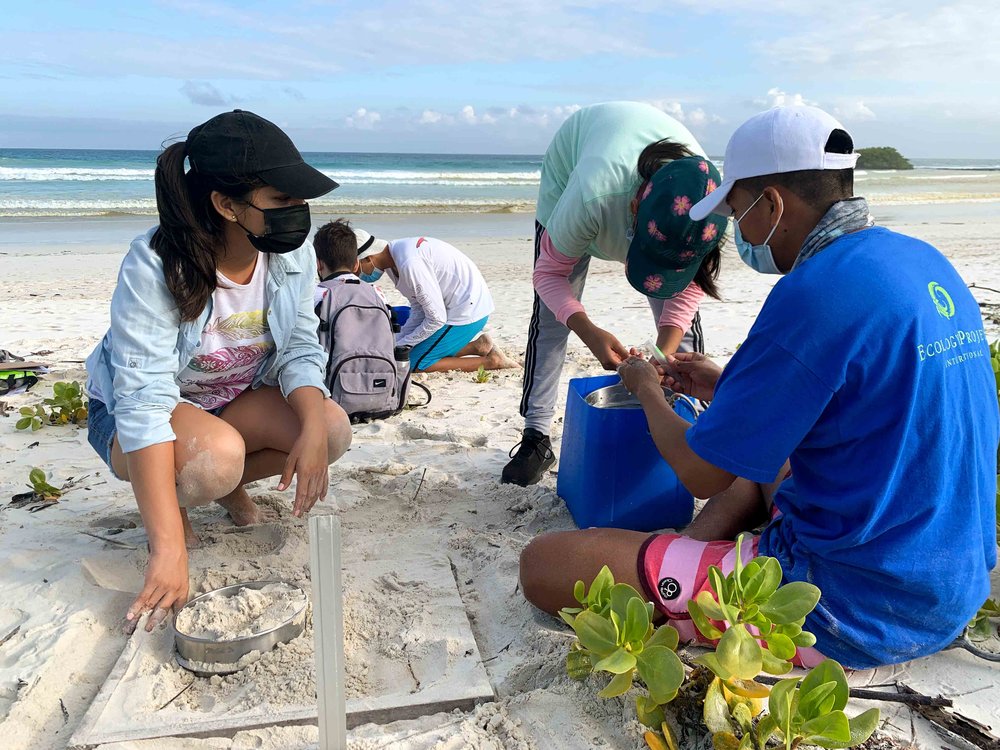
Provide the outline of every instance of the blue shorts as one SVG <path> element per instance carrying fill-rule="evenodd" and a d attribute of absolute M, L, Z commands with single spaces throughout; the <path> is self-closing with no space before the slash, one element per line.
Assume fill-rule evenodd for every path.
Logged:
<path fill-rule="evenodd" d="M 117 430 L 114 417 L 109 413 L 105 404 L 97 399 L 91 398 L 88 402 L 87 433 L 88 441 L 98 455 L 109 468 L 114 476 L 119 479 L 112 466 L 111 458 L 113 443 Z M 207 412 L 218 417 L 228 404 Z"/>
<path fill-rule="evenodd" d="M 425 370 L 433 365 L 443 358 L 454 356 L 477 336 L 485 326 L 488 320 L 488 316 L 469 324 L 461 325 L 446 325 L 426 339 L 415 345 L 410 352 L 410 362 L 413 370 Z"/>
<path fill-rule="evenodd" d="M 108 412 L 105 403 L 92 398 L 88 402 L 87 431 L 88 441 L 100 457 L 111 470 L 113 475 L 119 478 L 114 472 L 112 465 L 111 456 L 113 443 L 116 432 L 115 418 Z"/>

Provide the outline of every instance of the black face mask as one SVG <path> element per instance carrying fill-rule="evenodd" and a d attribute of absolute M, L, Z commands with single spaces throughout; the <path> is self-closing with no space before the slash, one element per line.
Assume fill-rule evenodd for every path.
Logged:
<path fill-rule="evenodd" d="M 291 252 L 302 246 L 308 237 L 311 227 L 311 217 L 308 204 L 304 204 L 286 207 L 261 209 L 250 203 L 249 205 L 262 213 L 264 218 L 264 232 L 260 235 L 253 234 L 240 223 L 240 227 L 247 231 L 248 238 L 252 245 L 261 252 L 279 254 Z"/>

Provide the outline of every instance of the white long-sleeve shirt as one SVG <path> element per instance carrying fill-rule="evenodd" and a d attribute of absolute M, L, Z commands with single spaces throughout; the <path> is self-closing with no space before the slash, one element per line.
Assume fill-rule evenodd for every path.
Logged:
<path fill-rule="evenodd" d="M 409 301 L 411 308 L 410 316 L 397 338 L 397 346 L 412 346 L 426 339 L 445 325 L 464 325 L 475 322 L 491 314 L 495 309 L 493 300 L 482 274 L 472 261 L 449 243 L 430 237 L 412 237 L 391 241 L 388 248 L 399 273 L 387 272 L 400 293 Z"/>

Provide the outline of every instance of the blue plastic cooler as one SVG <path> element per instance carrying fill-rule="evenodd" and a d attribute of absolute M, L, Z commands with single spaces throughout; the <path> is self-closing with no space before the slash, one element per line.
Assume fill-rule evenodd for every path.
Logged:
<path fill-rule="evenodd" d="M 617 375 L 570 379 L 561 446 L 557 485 L 557 493 L 562 497 L 579 527 L 612 527 L 643 531 L 682 527 L 691 521 L 693 514 L 693 498 L 658 451 L 649 432 L 645 414 L 641 408 L 601 409 L 586 403 L 586 396 L 597 389 L 621 382 Z M 697 416 L 692 405 L 684 399 L 678 399 L 674 407 L 675 412 L 692 424 Z"/>

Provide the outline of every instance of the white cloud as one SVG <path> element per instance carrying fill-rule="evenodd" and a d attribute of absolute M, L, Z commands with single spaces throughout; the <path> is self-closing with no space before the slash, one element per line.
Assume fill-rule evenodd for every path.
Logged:
<path fill-rule="evenodd" d="M 876 119 L 876 113 L 861 100 L 857 100 L 840 104 L 833 109 L 833 114 L 844 122 L 849 122 L 868 121 Z"/>
<path fill-rule="evenodd" d="M 973 70 L 980 85 L 1000 82 L 1000 46 L 985 41 L 1000 38 L 1000 19 L 995 3 L 989 0 L 959 0 L 943 3 L 914 0 L 884 0 L 876 4 L 865 0 L 818 0 L 804 5 L 810 11 L 796 20 L 792 33 L 775 35 L 754 45 L 755 52 L 779 65 L 792 65 L 808 74 L 810 65 L 823 79 L 830 75 L 868 75 L 881 79 L 916 81 L 923 89 L 931 83 L 962 83 Z"/>
<path fill-rule="evenodd" d="M 767 108 L 779 106 L 800 106 L 804 105 L 815 106 L 819 106 L 817 102 L 812 100 L 808 99 L 800 93 L 790 94 L 777 87 L 772 87 L 763 98 L 754 100 L 754 104 Z"/>
<path fill-rule="evenodd" d="M 477 113 L 473 105 L 465 105 L 454 114 L 428 109 L 423 110 L 416 120 L 417 124 L 434 126 L 443 125 L 495 125 L 506 122 L 518 122 L 544 128 L 557 126 L 573 113 L 580 109 L 580 105 L 573 104 L 548 107 L 536 107 L 523 105 L 505 108 L 490 108 L 481 114 Z"/>
<path fill-rule="evenodd" d="M 778 87 L 772 87 L 763 98 L 754 99 L 752 103 L 756 106 L 764 109 L 779 106 L 814 106 L 826 110 L 844 122 L 858 122 L 876 120 L 876 113 L 861 99 L 843 99 L 831 101 L 826 103 L 813 100 L 800 93 L 789 93 Z"/>
<path fill-rule="evenodd" d="M 476 124 L 477 120 L 474 108 L 470 105 L 466 105 L 461 110 L 458 117 L 464 122 L 470 124 Z"/>
<path fill-rule="evenodd" d="M 453 122 L 453 118 L 433 110 L 424 110 L 417 121 L 420 124 L 425 124 L 435 125 L 444 122 Z"/>
<path fill-rule="evenodd" d="M 648 14 L 660 11 L 656 0 L 639 0 L 628 13 L 608 12 L 608 0 L 507 0 L 503 3 L 469 3 L 462 0 L 370 0 L 359 2 L 319 0 L 305 3 L 289 3 L 288 12 L 279 20 L 270 9 L 254 9 L 233 0 L 158 0 L 161 4 L 190 19 L 193 25 L 222 25 L 242 31 L 236 37 L 247 41 L 265 39 L 270 46 L 279 40 L 300 49 L 288 57 L 327 62 L 332 59 L 328 41 L 333 38 L 391 38 L 393 42 L 368 50 L 360 48 L 338 61 L 354 68 L 423 64 L 457 64 L 474 61 L 501 62 L 574 59 L 584 55 L 613 55 L 629 57 L 669 57 L 663 43 L 644 22 Z"/>
<path fill-rule="evenodd" d="M 709 122 L 710 118 L 703 108 L 699 107 L 689 112 L 687 116 L 687 123 L 693 127 L 703 127 Z"/>
<path fill-rule="evenodd" d="M 690 110 L 686 110 L 683 104 L 678 100 L 660 99 L 656 100 L 647 100 L 647 102 L 679 121 L 696 130 L 711 124 L 725 123 L 725 119 L 718 115 L 708 113 L 700 106 Z"/>
<path fill-rule="evenodd" d="M 498 122 L 497 116 L 488 111 L 478 115 L 472 105 L 465 105 L 459 112 L 456 119 L 463 123 L 471 125 L 492 125 Z"/>
<path fill-rule="evenodd" d="M 664 112 L 679 121 L 683 122 L 685 118 L 685 113 L 681 103 L 673 100 L 649 100 L 648 103 Z"/>
<path fill-rule="evenodd" d="M 28 34 L 5 35 L 5 44 L 0 47 L 0 65 L 37 66 L 40 70 L 54 72 L 61 76 L 94 77 L 148 76 L 197 81 L 209 77 L 216 80 L 241 79 L 281 81 L 315 79 L 337 73 L 338 67 L 323 50 L 305 51 L 300 47 L 271 38 L 259 43 L 225 36 L 205 36 L 176 39 L 150 32 L 109 30 L 99 32 L 78 30 L 70 31 L 39 31 Z"/>
<path fill-rule="evenodd" d="M 561 124 L 564 120 L 581 108 L 578 104 L 549 107 L 540 107 L 521 105 L 507 109 L 506 115 L 509 120 L 523 122 L 537 126 L 544 127 Z"/>
<path fill-rule="evenodd" d="M 363 107 L 355 110 L 353 114 L 344 118 L 345 126 L 361 130 L 372 130 L 382 119 L 381 113 L 375 111 L 371 111 Z"/>

